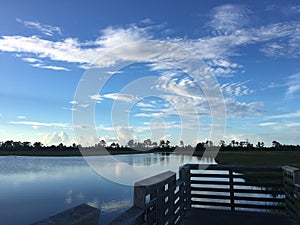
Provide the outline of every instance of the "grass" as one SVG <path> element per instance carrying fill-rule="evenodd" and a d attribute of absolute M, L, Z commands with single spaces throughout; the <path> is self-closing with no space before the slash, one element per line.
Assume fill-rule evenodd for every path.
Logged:
<path fill-rule="evenodd" d="M 300 151 L 223 151 L 225 152 L 220 151 L 216 157 L 216 161 L 221 164 L 229 164 L 252 165 L 273 165 L 282 166 L 287 165 L 296 167 L 300 168 Z"/>

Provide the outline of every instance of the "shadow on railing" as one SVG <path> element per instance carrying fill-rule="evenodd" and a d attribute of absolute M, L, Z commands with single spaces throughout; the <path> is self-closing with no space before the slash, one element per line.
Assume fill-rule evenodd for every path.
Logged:
<path fill-rule="evenodd" d="M 246 211 L 250 210 L 261 211 L 272 213 L 285 213 L 287 212 L 300 222 L 300 170 L 292 167 L 266 166 L 221 165 L 207 165 L 187 164 L 179 169 L 179 179 L 176 180 L 176 173 L 169 171 L 143 180 L 136 183 L 134 190 L 134 206 L 119 217 L 112 221 L 110 225 L 128 224 L 141 225 L 148 225 L 152 224 L 161 225 L 180 224 L 190 207 L 197 208 L 216 208 L 234 211 L 242 210 Z"/>

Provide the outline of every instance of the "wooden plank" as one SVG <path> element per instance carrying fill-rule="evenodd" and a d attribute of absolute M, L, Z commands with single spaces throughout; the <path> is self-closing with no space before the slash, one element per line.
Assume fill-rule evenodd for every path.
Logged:
<path fill-rule="evenodd" d="M 280 166 L 272 166 L 254 165 L 226 165 L 218 164 L 210 165 L 200 164 L 202 165 L 196 164 L 188 164 L 192 170 L 199 170 L 199 168 L 205 168 L 205 170 L 224 170 L 243 171 L 265 171 L 263 172 L 269 171 L 280 172 L 282 171 L 282 167 Z"/>
<path fill-rule="evenodd" d="M 191 177 L 204 177 L 219 178 L 229 178 L 229 175 L 227 174 L 212 174 L 198 173 L 199 174 L 195 173 L 191 173 Z"/>
<path fill-rule="evenodd" d="M 216 206 L 229 207 L 231 206 L 230 203 L 220 202 L 214 202 L 198 201 L 193 201 L 192 199 L 192 207 L 193 205 L 204 206 Z"/>
<path fill-rule="evenodd" d="M 262 197 L 258 197 L 240 196 L 234 196 L 234 200 L 254 201 L 261 202 L 285 202 L 285 199 L 283 198 L 276 198 Z M 203 194 L 192 194 L 192 198 L 212 199 L 229 200 L 230 198 L 230 196 L 222 195 Z"/>
<path fill-rule="evenodd" d="M 274 183 L 278 183 L 277 182 L 282 184 L 282 180 L 283 178 L 281 173 L 278 173 L 278 175 L 271 175 L 259 174 L 251 175 L 237 174 L 233 174 L 233 178 L 236 179 L 240 178 L 241 179 L 251 179 L 251 182 L 253 178 L 259 182 L 259 180 L 262 180 Z M 215 174 L 195 173 L 191 173 L 191 178 L 225 178 L 229 179 L 229 174 Z"/>
<path fill-rule="evenodd" d="M 235 207 L 238 208 L 244 208 L 259 209 L 263 209 L 280 210 L 284 210 L 285 208 L 285 206 L 281 205 L 266 205 L 252 204 L 236 203 L 235 202 Z"/>
<path fill-rule="evenodd" d="M 192 192 L 192 198 L 199 198 L 212 199 L 216 199 L 229 200 L 230 198 L 230 196 L 228 195 L 221 195 L 205 194 L 193 194 Z"/>
<path fill-rule="evenodd" d="M 264 183 L 252 182 L 248 182 L 232 181 L 233 185 L 236 186 L 250 186 L 267 187 L 282 187 L 284 186 L 280 183 Z M 230 185 L 230 182 L 228 181 L 223 181 L 205 180 L 191 180 L 191 183 L 194 184 L 198 184 L 215 185 Z"/>
<path fill-rule="evenodd" d="M 259 194 L 276 194 L 281 195 L 279 194 L 283 195 L 285 193 L 282 191 L 278 191 L 260 189 L 235 189 L 233 190 L 237 193 L 252 193 L 256 194 L 254 193 Z"/>
<path fill-rule="evenodd" d="M 201 192 L 205 191 L 206 193 L 206 191 L 213 192 L 222 192 L 229 193 L 229 188 L 216 188 L 200 187 L 193 187 L 192 185 L 191 190 L 194 191 L 203 191 Z"/>
<path fill-rule="evenodd" d="M 261 197 L 257 197 L 241 196 L 235 196 L 235 200 L 253 201 L 256 201 L 261 202 L 259 201 L 266 202 L 285 202 L 285 199 L 283 198 L 277 198 Z"/>

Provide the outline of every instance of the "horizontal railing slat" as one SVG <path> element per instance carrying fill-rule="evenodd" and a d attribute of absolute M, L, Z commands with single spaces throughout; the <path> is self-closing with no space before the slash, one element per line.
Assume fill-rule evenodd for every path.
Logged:
<path fill-rule="evenodd" d="M 216 164 L 210 165 L 200 164 L 202 165 L 194 164 L 187 164 L 191 170 L 214 170 L 224 170 L 243 171 L 261 171 L 265 172 L 267 171 L 278 172 L 282 172 L 282 167 L 280 166 L 268 166 L 250 165 L 226 165 Z"/>
<path fill-rule="evenodd" d="M 235 181 L 234 180 L 233 185 L 240 186 L 254 186 L 271 187 L 283 187 L 283 185 L 279 183 L 258 183 L 250 182 L 252 183 L 245 182 Z M 230 182 L 228 181 L 224 181 L 206 180 L 191 180 L 191 183 L 194 184 L 199 184 L 216 185 L 230 185 Z"/>
<path fill-rule="evenodd" d="M 240 196 L 234 196 L 234 200 L 254 201 L 260 202 L 283 202 L 286 200 L 283 198 L 278 198 L 262 197 L 258 197 Z M 192 194 L 192 198 L 212 199 L 229 200 L 230 198 L 230 196 L 226 195 L 221 195 L 203 194 Z"/>

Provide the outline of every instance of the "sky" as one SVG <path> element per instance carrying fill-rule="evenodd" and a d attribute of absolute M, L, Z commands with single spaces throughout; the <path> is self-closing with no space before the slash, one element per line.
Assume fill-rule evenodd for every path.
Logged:
<path fill-rule="evenodd" d="M 177 145 L 180 141 L 193 145 L 200 141 L 211 140 L 216 144 L 221 139 L 228 143 L 232 140 L 243 141 L 248 140 L 255 145 L 259 140 L 269 147 L 274 139 L 284 144 L 300 144 L 300 1 L 294 1 L 158 1 L 154 0 L 148 1 L 129 0 L 125 1 L 36 1 L 8 1 L 0 0 L 0 141 L 12 140 L 19 141 L 40 141 L 46 145 L 63 143 L 69 145 L 75 142 L 85 145 L 93 145 L 103 139 L 108 143 L 117 142 L 124 144 L 131 139 L 141 142 L 150 137 L 151 141 L 170 140 L 172 145 Z"/>

